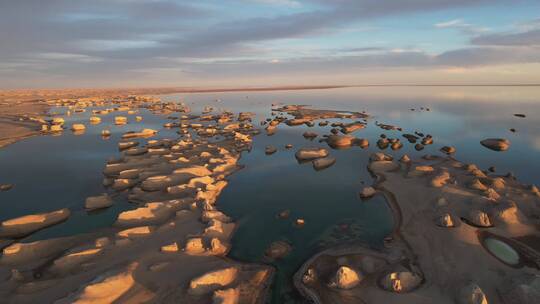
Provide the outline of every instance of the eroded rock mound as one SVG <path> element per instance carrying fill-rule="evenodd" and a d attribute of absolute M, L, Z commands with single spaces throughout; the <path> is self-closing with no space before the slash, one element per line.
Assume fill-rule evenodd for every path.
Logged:
<path fill-rule="evenodd" d="M 327 157 L 316 159 L 312 161 L 313 167 L 315 170 L 319 171 L 327 168 L 330 167 L 336 163 L 336 158 L 328 156 Z"/>
<path fill-rule="evenodd" d="M 363 278 L 361 274 L 351 268 L 345 266 L 341 266 L 337 271 L 333 279 L 330 283 L 330 286 L 340 289 L 350 289 L 355 287 L 361 282 Z"/>
<path fill-rule="evenodd" d="M 105 276 L 97 278 L 95 281 L 84 287 L 84 289 L 74 296 L 59 301 L 59 303 L 76 303 L 80 304 L 93 303 L 112 303 L 118 299 L 137 283 L 135 282 L 133 276 L 133 270 L 137 267 L 137 263 L 130 265 L 127 271 L 118 274 Z"/>
<path fill-rule="evenodd" d="M 125 211 L 119 214 L 117 220 L 116 224 L 124 226 L 127 225 L 138 225 L 152 223 L 158 223 L 163 221 L 172 216 L 173 211 L 170 207 L 163 203 L 157 202 L 152 203 L 148 203 L 143 207 L 135 209 L 136 210 Z"/>
<path fill-rule="evenodd" d="M 266 256 L 272 259 L 276 259 L 284 257 L 288 255 L 292 249 L 291 245 L 288 243 L 284 241 L 277 241 L 270 244 L 270 245 L 265 252 Z"/>
<path fill-rule="evenodd" d="M 391 291 L 398 293 L 404 293 L 409 292 L 419 287 L 422 281 L 421 277 L 411 272 L 405 271 L 403 272 L 396 272 L 390 273 L 384 277 L 382 281 L 382 285 L 386 290 Z"/>
<path fill-rule="evenodd" d="M 448 228 L 453 227 L 455 226 L 454 219 L 450 214 L 447 213 L 440 216 L 436 219 L 436 223 L 438 226 Z"/>
<path fill-rule="evenodd" d="M 486 296 L 480 287 L 474 283 L 470 283 L 462 288 L 459 292 L 457 302 L 460 304 L 489 304 Z"/>
<path fill-rule="evenodd" d="M 487 138 L 489 139 L 482 140 L 480 143 L 485 147 L 492 150 L 497 151 L 505 151 L 509 149 L 510 145 L 510 141 L 506 139 L 496 138 Z"/>
<path fill-rule="evenodd" d="M 192 295 L 201 295 L 209 293 L 227 286 L 234 282 L 237 278 L 239 272 L 238 268 L 234 267 L 230 267 L 224 269 L 213 271 L 191 280 L 189 288 L 188 293 Z"/>
<path fill-rule="evenodd" d="M 103 195 L 91 197 L 88 197 L 85 202 L 85 209 L 90 210 L 100 209 L 105 208 L 112 206 L 113 202 L 111 198 L 106 194 L 103 194 Z"/>
<path fill-rule="evenodd" d="M 240 302 L 240 290 L 236 288 L 230 288 L 228 289 L 215 291 L 212 298 L 213 304 L 239 304 Z"/>
<path fill-rule="evenodd" d="M 69 209 L 66 208 L 46 213 L 22 216 L 22 217 L 7 220 L 1 223 L 0 230 L 0 237 L 9 238 L 16 238 L 25 236 L 39 230 L 59 223 L 66 220 L 70 215 Z"/>
<path fill-rule="evenodd" d="M 326 157 L 329 153 L 327 149 L 321 148 L 302 148 L 296 152 L 295 156 L 298 161 L 307 161 L 314 160 L 320 158 Z"/>
<path fill-rule="evenodd" d="M 466 219 L 471 223 L 476 226 L 483 227 L 490 227 L 493 225 L 492 224 L 488 215 L 484 212 L 480 210 L 471 210 L 468 215 Z"/>

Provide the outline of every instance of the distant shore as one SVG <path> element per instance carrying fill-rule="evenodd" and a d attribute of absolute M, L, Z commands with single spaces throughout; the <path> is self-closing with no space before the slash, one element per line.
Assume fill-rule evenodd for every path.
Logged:
<path fill-rule="evenodd" d="M 49 107 L 45 100 L 62 99 L 81 98 L 93 96 L 112 97 L 135 95 L 153 95 L 183 93 L 244 92 L 291 90 L 300 90 L 323 89 L 342 88 L 347 86 L 329 85 L 323 86 L 278 86 L 274 87 L 204 88 L 142 88 L 138 89 L 130 88 L 106 89 L 30 89 L 0 90 L 0 148 L 16 142 L 22 139 L 33 136 L 38 135 L 40 130 L 40 124 L 39 120 L 44 118 L 47 112 Z"/>
<path fill-rule="evenodd" d="M 25 100 L 29 101 L 33 99 L 36 100 L 43 99 L 80 98 L 94 96 L 113 96 L 136 95 L 150 95 L 163 94 L 186 93 L 202 93 L 225 92 L 272 91 L 285 90 L 300 90 L 323 89 L 341 88 L 350 87 L 346 85 L 319 85 L 315 86 L 265 86 L 243 87 L 175 87 L 153 88 L 77 88 L 55 89 L 26 89 L 0 90 L 0 102 L 18 101 Z"/>
<path fill-rule="evenodd" d="M 493 86 L 510 87 L 533 87 L 540 86 L 540 84 L 363 84 L 361 85 L 318 85 L 308 86 L 304 85 L 286 86 L 264 86 L 242 87 L 174 87 L 152 88 L 80 88 L 58 89 L 26 89 L 0 90 L 0 148 L 24 138 L 39 134 L 40 126 L 39 119 L 43 119 L 47 114 L 49 105 L 44 101 L 58 99 L 71 99 L 98 96 L 106 98 L 111 97 L 124 97 L 132 95 L 152 95 L 188 93 L 252 92 L 298 90 L 315 90 L 360 87 L 481 87 Z"/>

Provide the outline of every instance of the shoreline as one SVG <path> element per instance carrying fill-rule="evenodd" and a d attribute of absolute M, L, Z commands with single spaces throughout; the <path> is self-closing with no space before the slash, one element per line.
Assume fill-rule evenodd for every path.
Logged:
<path fill-rule="evenodd" d="M 40 128 L 49 109 L 49 106 L 43 103 L 33 100 L 31 101 L 21 101 L 10 103 L 0 102 L 0 149 L 6 146 L 26 138 L 32 137 L 40 134 Z"/>

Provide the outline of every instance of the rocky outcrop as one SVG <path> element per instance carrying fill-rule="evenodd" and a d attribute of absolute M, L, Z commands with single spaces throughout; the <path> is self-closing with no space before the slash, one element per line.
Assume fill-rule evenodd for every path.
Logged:
<path fill-rule="evenodd" d="M 392 161 L 393 159 L 393 157 L 389 155 L 385 154 L 381 152 L 375 152 L 377 153 L 373 153 L 370 157 L 370 161 L 374 162 L 375 161 Z"/>
<path fill-rule="evenodd" d="M 179 247 L 177 243 L 175 242 L 173 242 L 173 243 L 165 245 L 160 248 L 160 251 L 166 253 L 174 253 L 179 251 Z"/>
<path fill-rule="evenodd" d="M 480 287 L 472 282 L 467 285 L 461 288 L 457 294 L 457 300 L 456 298 L 458 304 L 489 304 L 486 296 Z"/>
<path fill-rule="evenodd" d="M 118 147 L 120 151 L 128 149 L 135 147 L 139 145 L 139 142 L 131 141 L 127 141 L 129 142 L 120 142 L 118 143 Z"/>
<path fill-rule="evenodd" d="M 303 135 L 304 138 L 312 140 L 316 138 L 318 135 L 317 133 L 308 131 L 306 132 L 304 132 Z"/>
<path fill-rule="evenodd" d="M 319 171 L 327 168 L 330 167 L 336 163 L 336 158 L 328 156 L 327 157 L 316 159 L 312 161 L 313 167 L 315 170 Z"/>
<path fill-rule="evenodd" d="M 485 191 L 489 188 L 487 186 L 482 183 L 479 179 L 474 179 L 470 184 L 469 186 L 470 188 L 476 190 Z"/>
<path fill-rule="evenodd" d="M 442 172 L 434 177 L 430 182 L 432 187 L 440 188 L 447 184 L 450 178 L 450 176 L 449 172 L 445 171 Z"/>
<path fill-rule="evenodd" d="M 386 290 L 391 291 L 398 293 L 404 293 L 409 292 L 419 287 L 422 281 L 421 277 L 411 272 L 406 271 L 402 272 L 396 272 L 390 273 L 383 278 L 381 283 Z"/>
<path fill-rule="evenodd" d="M 159 223 L 163 222 L 169 218 L 172 217 L 174 210 L 167 205 L 163 203 L 159 202 L 155 202 L 151 203 L 148 203 L 143 207 L 135 209 L 136 210 L 125 211 L 119 214 L 115 225 L 126 226 L 142 225 L 144 224 Z"/>
<path fill-rule="evenodd" d="M 330 287 L 341 289 L 350 289 L 355 287 L 362 281 L 363 277 L 360 273 L 347 266 L 341 266 L 337 271 L 334 277 L 330 283 Z"/>
<path fill-rule="evenodd" d="M 138 132 L 128 132 L 122 135 L 123 140 L 124 139 L 135 138 L 144 138 L 151 137 L 158 133 L 158 131 L 157 130 L 149 129 L 144 129 Z"/>
<path fill-rule="evenodd" d="M 266 146 L 265 150 L 265 154 L 268 155 L 275 154 L 273 153 L 277 152 L 277 148 L 273 146 L 269 145 L 270 146 Z"/>
<path fill-rule="evenodd" d="M 478 210 L 471 210 L 467 216 L 466 219 L 472 224 L 479 227 L 490 227 L 493 225 L 492 224 L 489 217 L 485 212 Z"/>
<path fill-rule="evenodd" d="M 31 263 L 43 258 L 47 258 L 51 256 L 57 255 L 63 252 L 71 246 L 72 246 L 73 238 L 66 237 L 66 238 L 49 239 L 27 243 L 15 243 L 3 249 L 2 256 L 0 261 L 4 264 L 8 264 L 15 263 L 20 264 L 27 263 Z"/>
<path fill-rule="evenodd" d="M 66 208 L 46 213 L 22 216 L 22 217 L 7 220 L 1 223 L 0 228 L 0 237 L 7 238 L 16 238 L 28 235 L 36 231 L 62 222 L 68 219 L 71 213 L 67 208 Z"/>
<path fill-rule="evenodd" d="M 54 261 L 50 271 L 57 272 L 66 272 L 81 265 L 82 264 L 87 262 L 94 258 L 103 252 L 103 248 L 92 248 L 68 253 Z"/>
<path fill-rule="evenodd" d="M 80 131 L 84 131 L 86 128 L 84 124 L 74 124 L 71 126 L 71 130 L 75 132 Z"/>
<path fill-rule="evenodd" d="M 101 196 L 88 197 L 85 202 L 85 209 L 90 210 L 100 209 L 105 208 L 112 206 L 113 202 L 111 198 L 106 194 L 99 195 Z"/>
<path fill-rule="evenodd" d="M 363 188 L 359 195 L 363 199 L 367 199 L 372 197 L 378 192 L 372 187 L 367 187 Z"/>
<path fill-rule="evenodd" d="M 295 156 L 298 161 L 309 161 L 328 156 L 329 153 L 327 149 L 321 148 L 302 148 L 296 152 Z"/>
<path fill-rule="evenodd" d="M 284 241 L 277 241 L 270 244 L 270 245 L 265 252 L 265 256 L 266 256 L 272 259 L 278 259 L 287 256 L 292 249 L 291 245 L 288 243 Z"/>
<path fill-rule="evenodd" d="M 139 226 L 141 227 L 136 227 L 128 229 L 123 230 L 117 233 L 118 237 L 123 238 L 128 238 L 132 239 L 133 238 L 137 238 L 147 236 L 154 232 L 155 228 L 151 226 Z"/>
<path fill-rule="evenodd" d="M 483 140 L 480 143 L 485 147 L 492 150 L 497 151 L 505 151 L 509 149 L 510 145 L 510 141 L 506 139 L 496 138 L 491 138 Z"/>
<path fill-rule="evenodd" d="M 453 217 L 450 214 L 446 213 L 437 218 L 435 222 L 438 226 L 447 228 L 454 227 L 455 227 L 455 221 Z"/>
<path fill-rule="evenodd" d="M 191 238 L 187 240 L 185 245 L 184 252 L 190 255 L 196 255 L 201 254 L 205 252 L 205 247 L 202 238 Z"/>
<path fill-rule="evenodd" d="M 441 148 L 440 151 L 446 154 L 451 155 L 449 154 L 453 154 L 457 151 L 456 150 L 454 147 L 450 146 L 445 146 Z"/>
<path fill-rule="evenodd" d="M 240 290 L 236 288 L 230 288 L 228 289 L 215 291 L 212 298 L 212 304 L 239 304 L 240 302 Z"/>
<path fill-rule="evenodd" d="M 341 132 L 345 134 L 348 134 L 353 132 L 357 130 L 364 129 L 366 126 L 366 124 L 361 122 L 355 122 L 348 124 L 344 124 L 341 129 Z"/>
<path fill-rule="evenodd" d="M 11 190 L 14 186 L 13 184 L 0 184 L 0 192 L 7 191 Z"/>
<path fill-rule="evenodd" d="M 113 303 L 133 287 L 136 283 L 133 277 L 133 272 L 137 267 L 139 263 L 132 263 L 125 272 L 114 274 L 108 274 L 97 278 L 76 294 L 58 302 L 59 304 L 70 303 L 86 304 L 87 303 Z"/>
<path fill-rule="evenodd" d="M 114 119 L 114 124 L 117 125 L 123 125 L 127 124 L 128 120 L 127 121 L 127 117 L 121 116 L 116 116 Z"/>
<path fill-rule="evenodd" d="M 426 165 L 422 165 L 420 166 L 416 166 L 409 171 L 408 173 L 408 177 L 418 177 L 430 174 L 434 172 L 435 171 L 433 167 L 431 166 Z"/>
<path fill-rule="evenodd" d="M 227 286 L 234 282 L 237 279 L 239 271 L 237 267 L 231 267 L 227 268 L 214 271 L 204 274 L 199 277 L 193 279 L 190 283 L 188 291 L 189 295 L 204 295 L 222 288 Z"/>
<path fill-rule="evenodd" d="M 337 149 L 350 147 L 355 144 L 356 140 L 357 139 L 353 136 L 347 135 L 331 135 L 326 138 L 326 140 L 327 144 L 332 148 Z"/>

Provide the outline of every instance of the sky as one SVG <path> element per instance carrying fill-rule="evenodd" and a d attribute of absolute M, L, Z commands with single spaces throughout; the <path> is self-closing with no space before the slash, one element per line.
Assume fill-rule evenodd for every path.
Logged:
<path fill-rule="evenodd" d="M 240 87 L 298 85 L 426 84 L 523 84 L 540 83 L 540 0 L 197 0 L 0 0 L 0 88 L 143 87 Z"/>

